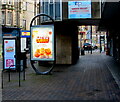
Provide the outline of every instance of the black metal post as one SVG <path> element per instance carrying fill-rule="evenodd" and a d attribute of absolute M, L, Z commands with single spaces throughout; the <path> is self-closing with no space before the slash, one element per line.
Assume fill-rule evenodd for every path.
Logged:
<path fill-rule="evenodd" d="M 99 38 L 100 40 L 100 53 L 101 53 L 101 31 L 99 36 L 100 36 Z"/>
<path fill-rule="evenodd" d="M 3 79 L 3 69 L 1 74 L 2 80 L 2 90 L 4 86 Z"/>
<path fill-rule="evenodd" d="M 88 54 L 90 49 L 88 46 Z"/>
<path fill-rule="evenodd" d="M 91 26 L 91 55 L 92 53 L 92 24 Z"/>
<path fill-rule="evenodd" d="M 105 34 L 104 36 L 104 53 L 105 51 Z"/>
<path fill-rule="evenodd" d="M 26 63 L 26 59 L 24 59 L 23 62 L 23 80 L 25 80 L 25 73 Z"/>
<path fill-rule="evenodd" d="M 20 81 L 20 68 L 19 71 L 19 88 L 21 86 Z"/>
<path fill-rule="evenodd" d="M 8 70 L 8 81 L 9 83 L 11 78 L 10 77 L 10 69 L 11 65 Z"/>
<path fill-rule="evenodd" d="M 106 35 L 107 43 L 107 47 L 106 45 L 108 51 L 108 33 L 109 33 L 107 29 Z"/>

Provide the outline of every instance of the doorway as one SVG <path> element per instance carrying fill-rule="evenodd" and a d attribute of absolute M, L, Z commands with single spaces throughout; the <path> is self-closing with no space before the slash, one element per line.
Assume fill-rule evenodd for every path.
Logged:
<path fill-rule="evenodd" d="M 94 54 L 92 53 L 97 52 L 104 53 L 106 51 L 107 45 L 106 31 L 98 31 L 98 26 L 92 25 L 80 25 L 82 26 L 78 26 L 78 47 L 80 50 L 80 55 L 90 54 Z M 84 54 L 83 53 L 84 50 Z"/>

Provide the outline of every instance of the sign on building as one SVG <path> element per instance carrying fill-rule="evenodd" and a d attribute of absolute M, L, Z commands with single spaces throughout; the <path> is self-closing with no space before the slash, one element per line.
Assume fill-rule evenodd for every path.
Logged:
<path fill-rule="evenodd" d="M 28 38 L 30 37 L 30 31 L 22 30 L 21 33 L 21 37 Z"/>
<path fill-rule="evenodd" d="M 80 1 L 68 1 L 68 14 L 69 12 L 68 17 L 69 19 L 80 18 L 91 18 L 91 0 L 82 0 Z"/>

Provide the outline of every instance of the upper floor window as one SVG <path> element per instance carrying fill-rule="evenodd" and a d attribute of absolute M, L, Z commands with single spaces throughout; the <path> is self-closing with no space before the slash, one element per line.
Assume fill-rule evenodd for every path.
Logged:
<path fill-rule="evenodd" d="M 2 11 L 2 24 L 5 24 L 5 11 Z"/>
<path fill-rule="evenodd" d="M 61 7 L 60 3 L 60 0 L 59 1 L 58 3 L 58 1 L 56 2 L 55 3 L 55 20 L 60 20 L 61 13 L 61 9 L 60 5 Z"/>
<path fill-rule="evenodd" d="M 49 6 L 49 14 L 53 19 L 54 17 L 54 12 L 55 14 L 54 10 L 54 6 L 53 3 L 50 3 Z"/>
<path fill-rule="evenodd" d="M 8 4 L 12 5 L 13 1 L 12 0 L 8 0 Z"/>
<path fill-rule="evenodd" d="M 10 11 L 8 11 L 7 16 L 7 24 L 12 24 L 12 12 Z"/>
<path fill-rule="evenodd" d="M 53 19 L 57 20 L 61 20 L 62 16 L 62 4 L 61 0 L 42 0 L 42 6 L 41 4 L 42 7 L 41 12 L 46 14 L 53 18 Z M 47 17 L 43 17 L 43 21 L 48 21 L 49 19 Z"/>
<path fill-rule="evenodd" d="M 49 3 L 54 3 L 54 0 L 49 0 Z"/>
<path fill-rule="evenodd" d="M 47 2 L 44 2 L 44 12 L 45 14 L 49 14 L 48 10 L 49 10 L 48 6 L 49 8 L 48 4 L 49 6 L 48 0 L 45 1 Z M 44 17 L 44 20 L 48 20 L 48 17 Z"/>
<path fill-rule="evenodd" d="M 2 0 L 2 4 L 6 4 L 7 2 L 7 0 Z"/>
<path fill-rule="evenodd" d="M 24 9 L 22 10 L 27 10 L 27 2 L 23 2 L 22 8 Z"/>

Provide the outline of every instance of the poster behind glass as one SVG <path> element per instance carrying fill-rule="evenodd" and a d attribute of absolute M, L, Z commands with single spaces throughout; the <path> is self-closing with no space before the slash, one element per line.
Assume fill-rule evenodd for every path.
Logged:
<path fill-rule="evenodd" d="M 79 1 L 69 1 L 68 4 L 68 14 L 69 12 L 68 17 L 69 19 L 76 18 L 91 18 L 91 0 L 83 0 Z"/>
<path fill-rule="evenodd" d="M 37 26 L 31 27 L 31 60 L 35 60 L 46 61 L 54 61 L 54 26 L 52 25 L 40 25 L 42 26 Z"/>
<path fill-rule="evenodd" d="M 16 52 L 14 51 L 16 51 L 15 46 L 15 39 L 10 39 L 12 40 L 4 40 L 4 69 L 8 69 L 11 65 L 16 65 L 16 61 L 14 57 Z M 15 66 L 12 66 L 11 69 L 15 68 Z"/>

